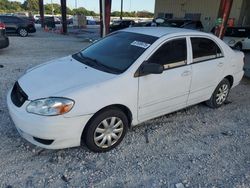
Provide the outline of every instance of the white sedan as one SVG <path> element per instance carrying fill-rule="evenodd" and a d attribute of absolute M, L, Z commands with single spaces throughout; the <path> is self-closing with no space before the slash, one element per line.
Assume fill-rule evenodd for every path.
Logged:
<path fill-rule="evenodd" d="M 116 147 L 122 140 L 129 127 L 134 126 L 150 119 L 205 101 L 210 107 L 215 108 L 221 107 L 227 99 L 230 89 L 238 85 L 244 75 L 243 68 L 244 56 L 242 52 L 235 52 L 222 41 L 210 34 L 185 29 L 152 27 L 153 28 L 130 28 L 116 32 L 102 39 L 76 54 L 46 63 L 27 71 L 15 84 L 7 97 L 7 102 L 10 114 L 20 135 L 35 145 L 50 149 L 55 149 L 79 146 L 83 143 L 91 150 L 95 152 L 104 152 Z"/>

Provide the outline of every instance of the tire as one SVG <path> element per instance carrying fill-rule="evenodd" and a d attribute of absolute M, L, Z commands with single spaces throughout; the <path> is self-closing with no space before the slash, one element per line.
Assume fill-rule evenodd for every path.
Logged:
<path fill-rule="evenodd" d="M 28 32 L 27 29 L 23 28 L 19 28 L 18 30 L 18 34 L 22 37 L 27 37 L 28 36 Z"/>
<path fill-rule="evenodd" d="M 121 143 L 128 129 L 128 119 L 126 115 L 121 111 L 119 109 L 113 108 L 102 112 L 98 114 L 90 121 L 85 129 L 83 136 L 83 140 L 88 149 L 94 152 L 106 152 L 111 150 Z"/>
<path fill-rule="evenodd" d="M 214 108 L 218 108 L 222 106 L 227 99 L 230 91 L 230 86 L 231 88 L 230 82 L 226 79 L 224 78 L 218 85 L 211 97 L 207 102 L 206 100 L 206 103 L 209 107 Z"/>
<path fill-rule="evenodd" d="M 242 51 L 242 44 L 241 43 L 237 43 L 234 47 L 234 49 L 241 51 Z"/>

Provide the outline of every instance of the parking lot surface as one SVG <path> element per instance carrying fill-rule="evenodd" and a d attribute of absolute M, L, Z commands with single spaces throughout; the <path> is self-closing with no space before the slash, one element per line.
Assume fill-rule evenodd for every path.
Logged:
<path fill-rule="evenodd" d="M 83 39 L 38 31 L 33 35 L 27 38 L 22 38 L 15 36 L 10 36 L 10 47 L 0 51 L 0 187 L 132 187 L 167 187 L 171 188 L 180 185 L 187 187 L 231 187 L 244 188 L 250 186 L 250 79 L 243 78 L 242 83 L 231 91 L 228 104 L 218 109 L 212 109 L 202 104 L 196 105 L 183 110 L 148 121 L 130 130 L 119 147 L 110 152 L 97 154 L 90 152 L 84 147 L 80 147 L 61 150 L 46 150 L 32 145 L 20 137 L 8 113 L 6 102 L 7 91 L 11 88 L 13 84 L 27 69 L 52 59 L 62 57 L 78 51 L 88 45 Z"/>

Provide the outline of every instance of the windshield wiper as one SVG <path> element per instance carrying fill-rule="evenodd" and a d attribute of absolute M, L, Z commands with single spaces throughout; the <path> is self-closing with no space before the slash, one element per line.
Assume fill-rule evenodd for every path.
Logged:
<path fill-rule="evenodd" d="M 96 59 L 85 56 L 80 52 L 79 55 L 80 55 L 82 59 L 86 60 L 90 66 L 99 67 L 100 67 L 106 70 L 106 72 L 112 73 L 116 73 L 117 74 L 122 72 L 118 69 L 111 67 L 108 66 L 103 64 Z"/>

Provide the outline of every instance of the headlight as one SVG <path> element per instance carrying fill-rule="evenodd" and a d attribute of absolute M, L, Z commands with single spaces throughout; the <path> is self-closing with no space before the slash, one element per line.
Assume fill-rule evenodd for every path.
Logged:
<path fill-rule="evenodd" d="M 73 107 L 74 105 L 74 101 L 70 99 L 65 98 L 49 97 L 51 98 L 47 98 L 35 100 L 31 102 L 30 103 L 26 108 L 27 112 L 40 115 L 49 116 L 61 115 L 66 113 L 70 111 Z"/>

